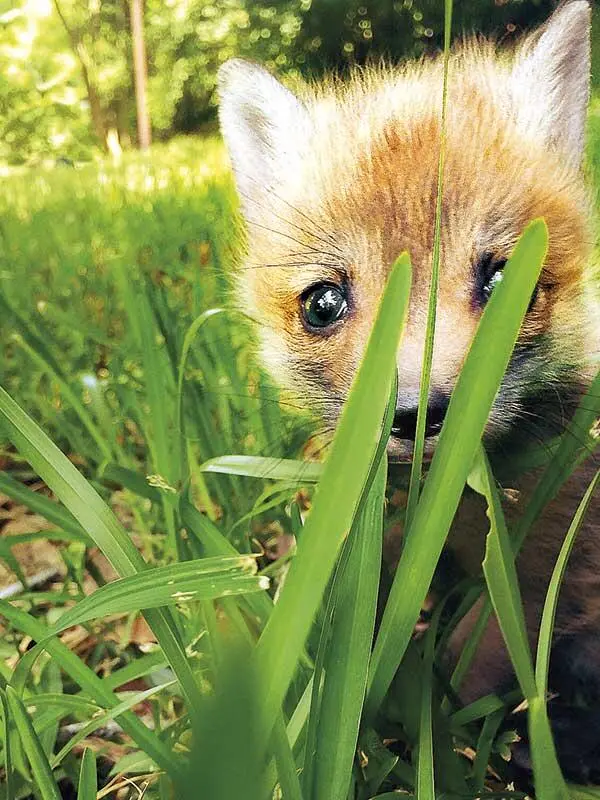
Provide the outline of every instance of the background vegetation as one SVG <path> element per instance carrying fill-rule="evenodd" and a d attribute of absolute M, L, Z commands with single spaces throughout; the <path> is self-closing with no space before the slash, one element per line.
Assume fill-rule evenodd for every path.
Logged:
<path fill-rule="evenodd" d="M 181 133 L 198 132 L 215 123 L 215 77 L 219 65 L 233 54 L 255 59 L 279 72 L 317 76 L 327 69 L 343 70 L 352 64 L 383 56 L 393 59 L 430 52 L 442 46 L 443 6 L 436 0 L 397 0 L 383 3 L 378 0 L 326 0 L 312 3 L 308 0 L 146 0 L 144 29 L 148 79 L 148 104 L 154 137 L 163 140 Z M 0 161 L 18 164 L 49 158 L 89 159 L 93 153 L 111 146 L 130 147 L 137 140 L 130 4 L 129 0 L 6 0 L 0 10 Z M 554 0 L 460 0 L 455 9 L 454 31 L 482 31 L 509 42 L 526 28 L 542 21 L 555 5 Z"/>
<path fill-rule="evenodd" d="M 453 618 L 434 619 L 428 637 L 405 645 L 406 658 L 377 726 L 362 725 L 358 759 L 345 763 L 360 716 L 378 573 L 377 535 L 384 494 L 381 474 L 371 476 L 370 505 L 356 509 L 360 492 L 328 480 L 329 515 L 305 528 L 319 471 L 281 459 L 316 457 L 325 443 L 311 438 L 312 426 L 272 388 L 252 358 L 251 328 L 227 307 L 229 275 L 241 237 L 234 194 L 221 143 L 214 134 L 214 79 L 219 64 L 232 54 L 254 57 L 281 72 L 315 75 L 383 54 L 396 58 L 441 46 L 444 8 L 435 0 L 386 4 L 378 2 L 246 3 L 241 0 L 146 2 L 145 13 L 149 116 L 156 144 L 139 153 L 129 3 L 57 1 L 12 3 L 0 16 L 0 155 L 3 191 L 0 197 L 0 382 L 31 420 L 0 396 L 0 614 L 3 634 L 0 646 L 0 798 L 139 797 L 180 799 L 188 760 L 197 765 L 196 782 L 212 800 L 277 797 L 327 800 L 347 796 L 345 780 L 351 774 L 353 798 L 394 797 L 393 791 L 455 797 L 522 797 L 528 781 L 505 757 L 517 723 L 508 714 L 521 697 L 495 698 L 465 712 L 453 707 L 451 692 L 433 681 Z M 273 596 L 282 599 L 296 541 L 327 542 L 332 529 L 354 515 L 355 528 L 295 667 L 294 649 L 327 580 L 324 564 L 336 551 L 303 550 L 324 555 L 301 573 L 311 576 L 304 595 L 293 589 L 258 653 L 259 677 L 243 669 L 255 639 L 273 615 Z M 456 7 L 455 25 L 509 37 L 548 14 L 551 3 L 465 0 Z M 600 182 L 600 109 L 595 99 L 590 114 L 588 167 L 593 185 Z M 285 695 L 269 751 L 277 760 L 263 770 L 265 714 Z M 369 458 L 346 439 L 345 468 L 356 484 Z M 38 644 L 66 611 L 69 628 L 41 654 Z M 92 594 L 115 585 L 115 577 L 142 577 L 119 596 Z M 554 785 L 544 799 L 565 796 L 549 751 L 544 767 Z M 386 526 L 396 525 L 403 514 L 397 494 L 389 489 Z M 254 553 L 260 575 L 236 557 Z M 194 712 L 199 749 L 189 758 Z M 399 662 L 404 648 L 391 647 L 386 666 Z M 419 592 L 410 590 L 397 608 L 415 605 Z M 393 631 L 413 631 L 408 611 Z M 527 676 L 532 657 L 520 651 L 522 669 Z M 59 446 L 66 459 L 44 439 L 34 422 Z M 478 586 L 461 586 L 462 597 L 471 599 Z M 594 797 L 593 790 L 571 790 L 569 796 Z M 159 566 L 175 572 L 142 574 Z M 355 658 L 346 659 L 351 634 Z"/>

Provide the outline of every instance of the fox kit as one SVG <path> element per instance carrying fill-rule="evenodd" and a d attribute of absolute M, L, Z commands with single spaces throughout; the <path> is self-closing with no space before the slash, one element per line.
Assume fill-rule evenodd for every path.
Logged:
<path fill-rule="evenodd" d="M 238 277 L 238 298 L 258 325 L 262 358 L 276 381 L 321 415 L 326 426 L 335 426 L 361 358 L 390 266 L 401 251 L 410 252 L 414 275 L 408 322 L 397 358 L 399 379 L 397 407 L 388 449 L 390 460 L 407 461 L 412 453 L 430 284 L 440 140 L 443 65 L 440 59 L 356 73 L 345 83 L 333 80 L 292 93 L 262 68 L 236 59 L 223 65 L 220 75 L 220 118 L 248 228 L 248 257 Z M 563 3 L 544 27 L 525 39 L 512 55 L 498 54 L 493 43 L 469 42 L 453 53 L 450 59 L 442 217 L 440 283 L 426 437 L 426 456 L 434 450 L 450 395 L 481 314 L 520 233 L 531 219 L 544 216 L 550 231 L 549 252 L 508 370 L 488 420 L 484 441 L 491 452 L 512 453 L 530 439 L 545 439 L 562 432 L 596 369 L 600 335 L 595 280 L 591 267 L 591 211 L 581 172 L 590 70 L 590 7 L 584 0 Z M 558 690 L 575 684 L 584 688 L 591 702 L 600 701 L 600 531 L 596 501 L 579 536 L 561 594 L 553 669 Z M 541 608 L 558 549 L 592 472 L 580 468 L 533 532 L 519 560 L 529 633 L 535 643 Z M 491 620 L 463 694 L 464 702 L 508 688 L 514 678 L 496 622 Z M 487 523 L 479 505 L 465 495 L 451 537 L 460 562 L 469 569 L 479 569 Z M 477 617 L 477 608 L 459 626 L 452 645 L 456 654 Z M 525 502 L 536 477 L 527 476 L 509 484 Z M 519 502 L 508 511 L 518 516 Z"/>

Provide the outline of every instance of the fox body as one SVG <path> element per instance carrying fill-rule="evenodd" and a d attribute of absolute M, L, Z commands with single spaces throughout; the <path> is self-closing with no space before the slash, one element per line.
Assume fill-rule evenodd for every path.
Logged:
<path fill-rule="evenodd" d="M 412 453 L 430 285 L 441 132 L 443 65 L 440 58 L 396 67 L 358 71 L 345 82 L 329 80 L 317 86 L 300 86 L 294 94 L 262 68 L 239 60 L 230 61 L 220 70 L 221 123 L 248 227 L 248 255 L 237 279 L 240 304 L 257 322 L 263 361 L 279 384 L 320 415 L 327 428 L 335 426 L 361 358 L 391 264 L 403 250 L 409 251 L 414 270 L 409 316 L 397 358 L 399 383 L 396 415 L 388 448 L 390 460 L 407 461 Z M 513 53 L 503 54 L 490 42 L 470 41 L 450 54 L 443 180 L 440 277 L 425 449 L 426 458 L 433 452 L 449 398 L 485 304 L 520 233 L 531 219 L 544 216 L 550 232 L 548 256 L 484 434 L 488 450 L 509 455 L 529 440 L 544 440 L 563 431 L 597 367 L 600 338 L 596 273 L 592 266 L 591 206 L 581 171 L 590 71 L 590 8 L 584 0 L 563 3 L 543 28 L 526 38 Z M 589 512 L 574 553 L 562 595 L 557 628 L 566 643 L 564 663 L 585 665 L 586 681 L 600 697 L 600 537 L 597 503 Z M 566 529 L 589 478 L 589 468 L 578 471 L 535 529 L 520 559 L 529 630 L 535 641 L 541 607 L 552 568 Z M 490 622 L 463 699 L 505 689 L 513 674 L 494 620 Z M 486 519 L 477 503 L 465 496 L 450 537 L 460 562 L 479 570 Z M 526 501 L 535 477 L 530 475 L 508 484 Z M 468 635 L 476 612 L 464 619 L 455 636 L 455 651 Z M 519 501 L 508 509 L 509 515 L 519 515 Z"/>

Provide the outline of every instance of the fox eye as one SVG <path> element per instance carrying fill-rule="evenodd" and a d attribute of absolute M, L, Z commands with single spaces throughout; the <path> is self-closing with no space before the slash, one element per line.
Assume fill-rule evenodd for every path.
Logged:
<path fill-rule="evenodd" d="M 485 253 L 481 258 L 478 265 L 478 277 L 479 295 L 478 299 L 481 305 L 485 305 L 489 299 L 493 290 L 503 279 L 503 271 L 506 264 L 507 260 L 503 258 L 496 258 L 492 253 Z"/>
<path fill-rule="evenodd" d="M 310 287 L 301 297 L 301 309 L 303 317 L 307 325 L 312 328 L 323 329 L 329 327 L 343 318 L 348 310 L 347 292 L 341 287 L 330 283 L 322 283 Z"/>
<path fill-rule="evenodd" d="M 481 258 L 478 265 L 479 278 L 478 283 L 479 288 L 478 295 L 478 301 L 481 306 L 485 305 L 489 299 L 493 290 L 503 279 L 507 259 L 503 258 L 496 258 L 492 253 L 486 253 Z M 538 297 L 538 287 L 536 287 L 532 295 L 528 308 L 527 313 L 531 311 L 535 304 Z"/>

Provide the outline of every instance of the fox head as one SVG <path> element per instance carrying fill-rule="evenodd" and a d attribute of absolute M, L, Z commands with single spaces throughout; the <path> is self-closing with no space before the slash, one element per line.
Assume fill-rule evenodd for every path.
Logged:
<path fill-rule="evenodd" d="M 248 229 L 248 255 L 237 277 L 237 295 L 243 309 L 257 321 L 263 361 L 278 383 L 333 426 L 337 420 L 361 358 L 391 264 L 404 249 L 411 254 L 413 282 L 408 321 L 397 357 L 399 381 L 397 408 L 389 450 L 399 460 L 410 458 L 414 436 L 430 287 L 441 129 L 443 63 L 440 58 L 399 67 L 356 72 L 346 83 L 333 80 L 292 93 L 261 67 L 239 60 L 228 61 L 220 71 L 220 119 Z M 550 233 L 549 253 L 485 432 L 490 444 L 560 432 L 591 373 L 599 344 L 597 304 L 590 275 L 590 210 L 581 170 L 590 72 L 590 9 L 586 0 L 572 0 L 559 8 L 544 27 L 525 39 L 512 54 L 498 54 L 493 44 L 474 40 L 452 53 L 450 61 L 442 203 L 440 279 L 427 425 L 426 453 L 434 447 L 451 392 L 484 307 L 522 230 L 532 218 L 545 217 Z"/>

